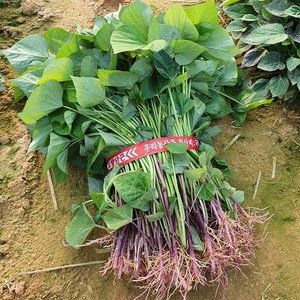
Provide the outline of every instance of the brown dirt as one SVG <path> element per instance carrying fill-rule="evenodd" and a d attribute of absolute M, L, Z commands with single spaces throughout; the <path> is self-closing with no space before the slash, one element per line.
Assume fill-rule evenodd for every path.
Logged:
<path fill-rule="evenodd" d="M 246 206 L 266 207 L 273 216 L 269 222 L 267 230 L 268 234 L 258 247 L 254 265 L 244 270 L 246 278 L 240 274 L 231 276 L 228 289 L 224 294 L 225 300 L 260 300 L 300 300 L 300 294 L 300 230 L 300 178 L 299 115 L 290 108 L 277 104 L 272 104 L 265 108 L 261 108 L 251 113 L 242 128 L 232 128 L 229 119 L 224 120 L 220 125 L 226 132 L 215 141 L 220 154 L 228 160 L 231 167 L 236 173 L 230 182 L 235 186 L 246 191 Z M 30 138 L 26 128 L 16 115 L 20 107 L 12 103 L 12 90 L 0 95 L 0 270 L 0 285 L 19 272 L 105 259 L 105 254 L 101 254 L 97 248 L 89 248 L 77 250 L 64 246 L 64 229 L 71 217 L 70 208 L 72 203 L 84 200 L 87 194 L 85 174 L 75 169 L 71 169 L 69 181 L 64 184 L 54 184 L 59 206 L 58 212 L 53 209 L 47 178 L 41 176 L 43 157 L 35 153 L 26 154 Z M 100 266 L 92 266 L 18 277 L 0 291 L 0 299 L 116 299 L 121 300 L 133 299 L 140 291 L 125 279 L 116 281 L 112 275 L 100 277 Z M 57 26 L 73 31 L 78 23 L 85 28 L 92 25 L 94 13 L 103 14 L 117 9 L 119 1 L 101 1 L 72 0 L 68 1 L 48 0 L 43 2 L 43 8 L 48 14 L 47 19 L 37 15 L 27 17 L 21 16 L 18 10 L 10 6 L 0 9 L 1 22 L 0 27 L 0 36 L 1 48 L 5 48 L 24 35 L 34 32 L 41 33 L 51 27 Z M 214 299 L 215 288 L 200 288 L 189 294 L 188 299 L 196 299 L 209 300 Z M 15 75 L 4 60 L 0 58 L 0 72 L 10 79 Z M 148 2 L 161 11 L 174 2 L 150 0 Z M 241 134 L 240 139 L 225 151 L 221 151 L 236 134 Z M 262 175 L 256 198 L 252 199 L 255 185 L 260 169 Z M 277 159 L 276 178 L 271 179 L 273 157 Z M 263 227 L 258 227 L 258 234 L 263 232 Z M 215 299 L 222 299 L 221 294 Z M 172 299 L 180 299 L 179 295 Z"/>

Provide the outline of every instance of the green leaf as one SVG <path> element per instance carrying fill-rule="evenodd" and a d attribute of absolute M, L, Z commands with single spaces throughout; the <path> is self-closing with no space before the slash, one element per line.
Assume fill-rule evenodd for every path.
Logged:
<path fill-rule="evenodd" d="M 130 26 L 128 25 L 125 25 L 121 26 L 112 33 L 110 41 L 111 43 L 114 54 L 115 54 L 128 51 L 132 51 L 136 50 L 141 49 L 146 45 L 146 39 L 134 25 Z"/>
<path fill-rule="evenodd" d="M 196 98 L 193 100 L 194 104 L 194 111 L 191 125 L 191 129 L 194 130 L 199 121 L 202 116 L 204 112 L 206 107 L 204 103 L 200 100 L 197 98 Z"/>
<path fill-rule="evenodd" d="M 187 40 L 174 40 L 172 43 L 173 51 L 175 55 L 175 61 L 180 65 L 186 65 L 192 63 L 202 52 L 206 50 L 207 49 L 194 42 Z"/>
<path fill-rule="evenodd" d="M 202 186 L 202 187 L 199 195 L 201 199 L 210 201 L 211 200 L 213 199 L 216 193 L 217 189 L 216 185 L 214 183 L 210 182 L 206 183 Z"/>
<path fill-rule="evenodd" d="M 259 93 L 259 91 L 257 92 L 250 89 L 245 89 L 241 94 L 242 98 L 241 96 L 240 102 L 243 104 L 247 111 L 258 107 L 264 105 L 269 104 L 271 103 L 273 99 L 266 99 L 266 96 Z M 264 84 L 268 83 L 268 80 L 267 80 L 262 83 Z M 268 84 L 266 88 L 269 89 Z"/>
<path fill-rule="evenodd" d="M 294 70 L 300 65 L 300 59 L 298 58 L 293 57 L 289 57 L 286 61 L 286 63 L 288 71 L 292 72 Z"/>
<path fill-rule="evenodd" d="M 159 220 L 165 216 L 165 213 L 163 212 L 158 212 L 153 214 L 147 215 L 146 216 L 146 217 L 149 222 L 154 222 L 158 220 Z"/>
<path fill-rule="evenodd" d="M 31 124 L 35 122 L 43 117 L 47 115 L 51 112 L 63 106 L 62 98 L 63 92 L 62 88 L 60 84 L 54 81 L 50 81 L 44 84 L 43 84 L 34 90 L 28 99 L 24 108 L 22 112 L 18 114 L 21 119 L 27 124 Z"/>
<path fill-rule="evenodd" d="M 58 154 L 56 161 L 56 163 L 58 167 L 63 173 L 67 174 L 67 169 L 68 153 L 68 149 L 65 149 L 65 150 Z"/>
<path fill-rule="evenodd" d="M 35 90 L 40 79 L 43 73 L 43 70 L 39 69 L 36 69 L 22 75 L 22 76 L 12 80 L 10 81 L 12 82 L 18 86 L 24 93 L 28 98 L 34 90 Z"/>
<path fill-rule="evenodd" d="M 272 97 L 274 97 L 283 96 L 287 91 L 289 87 L 289 80 L 287 77 L 275 76 L 276 77 L 272 77 L 269 83 L 269 88 L 272 95 Z"/>
<path fill-rule="evenodd" d="M 44 35 L 44 36 L 48 42 L 49 46 L 49 48 L 53 53 L 57 53 L 57 52 L 64 43 L 70 39 L 72 35 L 63 29 L 61 28 L 50 28 Z"/>
<path fill-rule="evenodd" d="M 269 80 L 264 78 L 259 78 L 251 87 L 251 89 L 255 92 L 262 95 L 262 96 L 267 97 L 269 94 L 270 96 L 269 89 L 269 84 L 268 86 Z"/>
<path fill-rule="evenodd" d="M 94 203 L 97 207 L 98 210 L 101 215 L 103 211 L 108 205 L 107 201 L 105 199 L 105 194 L 103 193 L 97 193 L 93 192 L 91 195 L 91 197 Z"/>
<path fill-rule="evenodd" d="M 237 20 L 231 21 L 227 27 L 226 28 L 227 31 L 232 32 L 243 32 L 247 30 L 247 26 L 239 19 Z"/>
<path fill-rule="evenodd" d="M 277 70 L 282 70 L 285 68 L 285 64 L 281 62 L 281 57 L 279 52 L 271 51 L 270 51 L 262 58 L 257 66 L 260 69 L 270 72 Z"/>
<path fill-rule="evenodd" d="M 220 7 L 228 6 L 228 5 L 241 1 L 239 0 L 225 0 L 225 1 L 221 3 Z"/>
<path fill-rule="evenodd" d="M 289 16 L 296 18 L 300 18 L 300 6 L 298 5 L 293 5 L 291 6 L 287 9 L 283 11 L 283 14 Z"/>
<path fill-rule="evenodd" d="M 88 107 L 92 107 L 100 103 L 104 100 L 106 95 L 105 90 L 100 80 L 96 78 L 84 77 L 75 77 L 71 76 L 71 78 L 74 84 L 76 91 L 76 95 L 77 101 L 81 106 L 86 108 Z"/>
<path fill-rule="evenodd" d="M 50 141 L 46 158 L 46 161 L 43 170 L 43 175 L 47 174 L 46 173 L 56 161 L 57 157 L 66 149 L 70 142 L 70 140 L 64 137 L 58 135 L 54 133 L 50 133 Z"/>
<path fill-rule="evenodd" d="M 205 246 L 204 241 L 203 243 L 198 233 L 195 228 L 191 225 L 190 224 L 189 229 L 190 233 L 192 237 L 194 249 L 197 251 L 203 251 L 205 250 Z"/>
<path fill-rule="evenodd" d="M 171 25 L 177 28 L 181 34 L 182 38 L 185 39 L 193 41 L 197 41 L 199 37 L 198 31 L 194 25 L 191 20 L 187 15 L 185 11 L 182 6 L 178 5 L 169 8 L 166 12 L 164 18 L 164 23 L 170 25 Z"/>
<path fill-rule="evenodd" d="M 132 88 L 134 84 L 138 81 L 139 77 L 139 75 L 135 73 L 126 71 L 112 70 L 104 70 L 100 69 L 99 71 L 98 69 L 98 76 L 102 85 L 106 86 L 119 87 L 128 88 L 128 89 Z"/>
<path fill-rule="evenodd" d="M 200 4 L 191 6 L 192 7 L 185 8 L 185 11 L 188 17 L 189 17 L 193 24 L 197 25 L 200 23 L 209 23 L 217 25 L 219 25 L 219 19 L 218 12 L 215 5 L 215 1 L 213 0 L 209 0 L 205 2 Z"/>
<path fill-rule="evenodd" d="M 148 211 L 150 207 L 149 196 L 150 189 L 151 183 L 151 174 L 140 171 L 134 171 L 122 173 L 118 175 L 113 179 L 113 183 L 117 191 L 122 199 L 131 207 L 139 209 L 143 211 Z"/>
<path fill-rule="evenodd" d="M 97 77 L 98 70 L 97 65 L 97 63 L 94 57 L 89 55 L 83 58 L 82 61 L 80 72 L 80 76 L 83 77 Z"/>
<path fill-rule="evenodd" d="M 103 213 L 103 219 L 106 224 L 108 228 L 108 229 L 113 231 L 118 229 L 132 222 L 133 214 L 133 208 L 126 204 L 125 205 L 119 206 L 119 207 L 108 210 L 104 215 Z"/>
<path fill-rule="evenodd" d="M 102 193 L 103 191 L 103 181 L 93 177 L 89 176 L 88 177 L 88 185 L 89 197 L 92 197 L 92 194 L 95 193 Z"/>
<path fill-rule="evenodd" d="M 189 169 L 184 171 L 184 176 L 189 179 L 194 181 L 199 180 L 206 174 L 207 168 L 205 165 L 201 168 Z"/>
<path fill-rule="evenodd" d="M 288 36 L 285 32 L 284 28 L 281 24 L 277 23 L 273 23 L 271 24 L 267 24 L 254 29 L 251 33 L 246 36 L 241 38 L 242 41 L 248 44 L 255 45 L 272 45 L 285 41 L 288 37 Z"/>
<path fill-rule="evenodd" d="M 244 15 L 249 14 L 256 14 L 256 12 L 253 7 L 254 6 L 247 4 L 249 3 L 237 3 L 237 4 L 229 6 L 224 7 L 224 10 L 227 16 L 228 15 L 230 18 L 235 19 L 242 18 Z"/>
<path fill-rule="evenodd" d="M 213 178 L 215 178 L 223 180 L 224 178 L 224 176 L 221 170 L 217 168 L 212 168 L 210 171 L 210 176 Z"/>
<path fill-rule="evenodd" d="M 54 80 L 58 82 L 68 81 L 71 80 L 71 75 L 73 75 L 73 63 L 71 59 L 69 58 L 59 58 L 48 64 L 45 69 L 43 73 L 43 75 L 38 83 L 40 85 L 49 81 Z"/>
<path fill-rule="evenodd" d="M 73 37 L 69 40 L 63 44 L 57 52 L 56 57 L 56 59 L 61 58 L 69 57 L 70 55 L 79 51 L 79 44 L 76 36 L 74 34 Z"/>
<path fill-rule="evenodd" d="M 85 206 L 82 204 L 76 211 L 74 216 L 71 222 L 67 225 L 66 230 L 66 239 L 67 243 L 76 248 L 83 243 L 91 231 L 96 225 L 93 219 Z"/>
<path fill-rule="evenodd" d="M 182 154 L 187 152 L 188 146 L 187 144 L 182 142 L 183 143 L 170 143 L 166 144 L 166 146 L 169 152 L 175 154 Z"/>
<path fill-rule="evenodd" d="M 241 67 L 244 68 L 253 66 L 258 64 L 262 57 L 266 54 L 266 50 L 262 48 L 254 48 L 249 51 L 244 55 Z"/>
<path fill-rule="evenodd" d="M 236 55 L 240 53 L 238 49 L 234 44 L 233 40 L 229 34 L 225 29 L 220 26 L 215 25 L 206 23 L 204 23 L 198 26 L 199 32 L 201 36 L 201 34 L 206 35 L 206 40 L 200 40 L 198 43 L 207 49 L 202 55 L 210 58 L 211 56 L 215 59 L 220 60 L 224 60 L 224 61 L 232 59 Z"/>
<path fill-rule="evenodd" d="M 143 58 L 136 60 L 132 66 L 131 65 L 130 71 L 135 73 L 139 75 L 139 81 L 143 81 L 146 78 L 150 76 L 153 72 L 154 68 L 152 59 L 148 57 L 143 57 Z"/>
<path fill-rule="evenodd" d="M 30 152 L 40 148 L 46 147 L 49 140 L 50 134 L 52 131 L 52 126 L 50 122 L 48 117 L 43 117 L 36 122 L 34 129 L 32 133 L 32 140 L 29 146 L 27 151 Z"/>
<path fill-rule="evenodd" d="M 153 14 L 150 6 L 143 2 L 139 0 L 137 0 L 132 3 L 123 9 L 120 14 L 120 19 L 122 23 L 131 26 L 136 26 L 144 37 L 146 39 L 148 35 L 148 29 L 151 22 L 152 16 Z"/>
<path fill-rule="evenodd" d="M 125 144 L 112 133 L 101 131 L 99 129 L 99 134 L 100 132 L 101 136 L 105 142 L 106 146 L 124 146 Z"/>
<path fill-rule="evenodd" d="M 54 163 L 52 167 L 52 170 L 55 177 L 55 181 L 58 183 L 66 182 L 67 178 L 67 173 L 66 173 L 62 171 L 61 170 L 58 166 L 57 163 Z"/>
<path fill-rule="evenodd" d="M 243 203 L 245 199 L 245 195 L 244 191 L 238 191 L 240 190 L 236 191 L 232 194 L 232 196 L 237 203 L 241 204 Z"/>
<path fill-rule="evenodd" d="M 175 27 L 170 25 L 164 24 L 160 24 L 160 33 L 159 37 L 163 39 L 169 43 L 172 43 L 172 41 L 181 39 L 182 38 L 180 33 L 178 29 Z"/>
<path fill-rule="evenodd" d="M 136 113 L 137 112 L 137 108 L 134 102 L 135 101 L 129 100 L 130 99 L 126 96 L 124 96 L 122 100 L 122 108 L 123 106 L 122 115 L 122 119 L 126 122 L 130 121 Z"/>
<path fill-rule="evenodd" d="M 19 73 L 26 71 L 30 67 L 37 64 L 42 61 L 49 57 L 48 50 L 48 44 L 46 39 L 38 35 L 34 34 L 26 37 L 22 39 L 9 48 L 1 51 L 7 58 L 15 70 Z"/>
<path fill-rule="evenodd" d="M 194 102 L 186 95 L 182 93 L 177 93 L 179 94 L 173 95 L 175 107 L 177 114 L 182 117 L 189 111 L 194 107 Z"/>
<path fill-rule="evenodd" d="M 289 0 L 273 0 L 273 1 L 265 5 L 263 5 L 263 8 L 273 15 L 279 17 L 285 17 L 286 15 L 285 11 L 288 9 L 291 3 Z"/>
<path fill-rule="evenodd" d="M 94 42 L 96 47 L 99 48 L 104 51 L 109 51 L 111 48 L 111 44 L 110 39 L 112 34 L 114 30 L 114 28 L 112 24 L 106 24 L 101 27 L 101 28 L 97 33 L 95 37 Z"/>
<path fill-rule="evenodd" d="M 160 74 L 165 78 L 170 79 L 174 79 L 178 73 L 180 69 L 180 68 L 173 59 L 169 56 L 167 52 L 163 50 L 162 50 L 157 53 L 154 54 L 154 63 L 155 67 Z"/>
<path fill-rule="evenodd" d="M 219 87 L 228 86 L 232 86 L 236 85 L 238 76 L 237 63 L 235 59 L 231 59 L 223 63 L 223 65 L 218 68 L 218 79 L 216 83 L 216 86 L 221 86 Z"/>

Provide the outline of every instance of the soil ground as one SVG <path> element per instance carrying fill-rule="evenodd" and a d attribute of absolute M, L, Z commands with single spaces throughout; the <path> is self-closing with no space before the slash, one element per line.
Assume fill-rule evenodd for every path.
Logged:
<path fill-rule="evenodd" d="M 53 207 L 47 178 L 41 176 L 43 157 L 35 153 L 26 154 L 30 139 L 26 128 L 16 115 L 20 105 L 13 105 L 13 91 L 9 89 L 0 96 L 0 299 L 81 299 L 126 300 L 134 299 L 141 291 L 126 279 L 116 280 L 112 275 L 100 276 L 101 264 L 13 278 L 16 273 L 84 262 L 105 260 L 107 254 L 102 254 L 97 247 L 77 250 L 64 246 L 64 229 L 71 217 L 70 208 L 73 203 L 86 199 L 87 191 L 85 174 L 76 169 L 70 170 L 70 178 L 66 184 L 55 184 L 55 190 L 60 209 L 56 212 Z M 215 297 L 216 288 L 200 288 L 188 294 L 188 299 L 263 300 L 300 300 L 300 199 L 300 118 L 294 107 L 276 103 L 265 107 L 251 112 L 242 128 L 232 128 L 230 119 L 223 120 L 220 125 L 225 133 L 215 140 L 220 155 L 228 160 L 231 168 L 235 173 L 231 180 L 232 185 L 246 192 L 246 206 L 265 209 L 273 216 L 268 223 L 265 238 L 258 243 L 257 252 L 253 265 L 244 269 L 244 277 L 241 273 L 231 275 L 228 289 Z M 42 34 L 47 29 L 58 26 L 71 31 L 75 30 L 78 23 L 85 28 L 92 25 L 94 14 L 104 14 L 116 10 L 120 1 L 49 0 L 41 2 L 41 9 L 39 15 L 23 16 L 16 2 L 0 7 L 0 48 L 6 48 L 25 35 L 35 32 Z M 0 58 L 0 72 L 8 79 L 16 76 L 5 60 Z M 157 10 L 163 10 L 175 2 L 167 1 L 148 0 Z M 239 134 L 239 139 L 225 151 L 223 150 L 232 138 Z M 261 170 L 261 180 L 254 200 L 253 195 L 258 176 Z M 264 225 L 256 228 L 258 236 L 264 233 Z M 271 178 L 275 156 L 276 168 L 275 179 Z M 181 299 L 178 294 L 171 299 Z M 10 283 L 4 284 L 8 279 L 13 279 Z"/>

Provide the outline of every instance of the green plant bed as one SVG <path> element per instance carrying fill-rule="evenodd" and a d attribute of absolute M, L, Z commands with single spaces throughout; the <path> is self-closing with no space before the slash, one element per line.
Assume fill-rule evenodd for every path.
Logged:
<path fill-rule="evenodd" d="M 238 42 L 237 45 L 243 54 L 242 68 L 251 68 L 255 67 L 256 71 L 249 74 L 253 74 L 252 83 L 252 89 L 267 97 L 277 97 L 286 101 L 292 101 L 299 98 L 300 82 L 300 40 L 299 36 L 300 32 L 300 1 L 283 1 L 279 0 L 267 1 L 245 0 L 247 1 L 226 1 L 223 3 L 224 11 L 232 20 L 228 25 L 227 29 Z"/>

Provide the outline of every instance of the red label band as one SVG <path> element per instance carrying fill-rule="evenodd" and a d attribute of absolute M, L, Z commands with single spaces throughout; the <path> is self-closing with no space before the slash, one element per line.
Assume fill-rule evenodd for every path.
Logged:
<path fill-rule="evenodd" d="M 170 137 L 164 137 L 146 141 L 128 147 L 119 151 L 107 159 L 107 169 L 109 173 L 113 169 L 115 164 L 121 166 L 141 158 L 150 155 L 162 152 L 167 152 L 168 150 L 165 144 L 172 143 L 186 143 L 188 146 L 188 150 L 198 150 L 200 145 L 199 141 L 196 137 L 186 136 L 174 136 Z"/>

